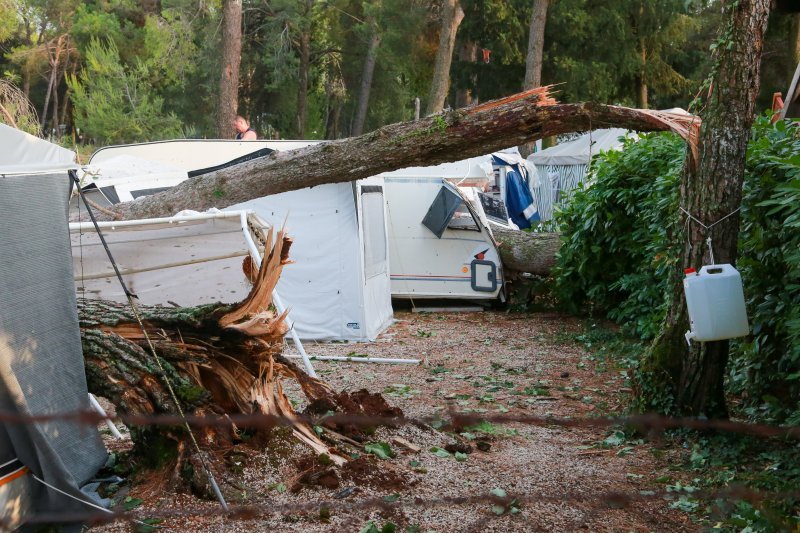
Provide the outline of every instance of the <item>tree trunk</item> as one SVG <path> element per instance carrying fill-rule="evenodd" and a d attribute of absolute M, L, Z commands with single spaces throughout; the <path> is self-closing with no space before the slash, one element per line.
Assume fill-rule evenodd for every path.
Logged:
<path fill-rule="evenodd" d="M 788 73 L 788 78 L 790 81 L 799 62 L 800 64 L 800 13 L 794 13 L 790 15 L 791 19 L 791 24 L 789 42 L 789 49 L 791 56 L 792 64 L 790 65 L 790 69 Z"/>
<path fill-rule="evenodd" d="M 443 110 L 450 82 L 449 74 L 453 55 L 455 41 L 458 28 L 464 17 L 464 12 L 458 0 L 444 0 L 439 41 L 435 62 L 431 88 L 426 111 L 427 116 Z"/>
<path fill-rule="evenodd" d="M 548 276 L 555 264 L 556 254 L 561 244 L 560 233 L 531 233 L 513 230 L 508 230 L 492 224 L 491 227 L 494 238 L 498 245 L 498 249 L 503 266 L 507 274 L 515 272 L 535 274 L 541 276 Z"/>
<path fill-rule="evenodd" d="M 238 93 L 242 43 L 242 0 L 223 0 L 222 37 L 221 49 L 222 61 L 217 110 L 217 136 L 222 139 L 233 139 L 235 135 L 234 128 L 234 121 L 238 111 Z"/>
<path fill-rule="evenodd" d="M 719 46 L 715 51 L 717 62 L 713 78 L 713 88 L 708 100 L 699 139 L 701 158 L 696 166 L 686 161 L 680 192 L 680 205 L 707 226 L 715 225 L 709 231 L 694 222 L 689 223 L 689 236 L 679 232 L 673 237 L 687 240 L 681 266 L 698 268 L 711 262 L 705 242 L 708 237 L 712 239 L 714 262 L 734 264 L 736 260 L 739 217 L 746 151 L 755 112 L 755 102 L 759 89 L 759 66 L 771 0 L 742 0 L 725 6 L 732 24 L 726 33 L 731 39 L 727 46 Z M 728 341 L 710 342 L 688 348 L 682 334 L 689 328 L 681 275 L 676 272 L 672 284 L 671 303 L 663 330 L 649 349 L 642 366 L 642 377 L 638 392 L 641 408 L 679 414 L 725 418 L 727 411 L 724 396 L 724 374 L 728 356 Z"/>
<path fill-rule="evenodd" d="M 529 39 L 526 60 L 526 71 L 523 86 L 523 90 L 529 90 L 541 86 L 542 81 L 541 77 L 542 73 L 544 41 L 547 16 L 547 12 L 550 0 L 533 0 L 531 19 L 529 29 Z M 535 143 L 527 143 L 519 146 L 520 154 L 524 157 L 528 157 L 534 150 Z"/>
<path fill-rule="evenodd" d="M 301 139 L 305 138 L 305 134 L 307 115 L 307 101 L 308 79 L 310 64 L 310 37 L 308 33 L 304 31 L 300 37 L 300 65 L 298 75 L 297 106 L 296 119 L 296 138 Z"/>
<path fill-rule="evenodd" d="M 647 59 L 647 54 L 646 45 L 644 39 L 640 37 L 639 44 L 639 53 L 641 62 L 640 73 L 635 79 L 636 85 L 636 89 L 637 107 L 641 109 L 647 109 L 649 105 L 648 100 L 648 88 L 645 74 Z"/>
<path fill-rule="evenodd" d="M 523 88 L 525 90 L 540 86 L 542 82 L 541 77 L 543 60 L 544 40 L 548 7 L 550 0 L 533 0 L 532 13 L 529 29 L 529 39 L 526 60 L 526 69 Z"/>
<path fill-rule="evenodd" d="M 357 110 L 353 126 L 352 136 L 357 136 L 362 135 L 367 114 L 372 81 L 376 63 L 378 51 L 381 40 L 381 35 L 378 27 L 375 21 L 368 19 L 367 22 L 372 29 L 362 72 L 361 84 L 357 106 Z"/>
<path fill-rule="evenodd" d="M 675 129 L 683 134 L 692 117 L 596 104 L 576 104 L 558 105 L 549 96 L 547 88 L 540 88 L 529 92 L 420 120 L 389 125 L 359 137 L 322 143 L 291 151 L 279 152 L 188 180 L 164 192 L 115 206 L 118 220 L 170 216 L 183 209 L 205 210 L 213 207 L 222 208 L 258 197 L 329 183 L 350 182 L 408 166 L 429 166 L 484 154 L 528 141 L 572 131 L 585 131 L 591 127 L 612 126 L 641 131 L 659 131 Z"/>
<path fill-rule="evenodd" d="M 470 88 L 458 88 L 456 92 L 455 103 L 456 108 L 468 107 L 476 102 L 473 93 L 472 88 L 476 86 L 477 82 L 477 78 L 475 74 L 468 75 Z M 477 62 L 477 43 L 473 41 L 467 41 L 460 46 L 459 53 L 459 61 L 473 65 Z"/>

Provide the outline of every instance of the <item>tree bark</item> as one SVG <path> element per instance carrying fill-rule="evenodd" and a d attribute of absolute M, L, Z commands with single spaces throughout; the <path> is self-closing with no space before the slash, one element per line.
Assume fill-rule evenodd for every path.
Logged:
<path fill-rule="evenodd" d="M 435 62 L 431 88 L 426 111 L 428 115 L 437 113 L 443 109 L 450 83 L 450 72 L 457 30 L 464 17 L 464 12 L 458 0 L 444 0 L 439 41 Z"/>
<path fill-rule="evenodd" d="M 388 125 L 363 136 L 323 143 L 292 151 L 280 152 L 188 180 L 167 191 L 115 206 L 118 220 L 170 216 L 183 209 L 205 210 L 213 207 L 222 208 L 258 197 L 329 183 L 348 182 L 411 166 L 429 166 L 484 154 L 528 141 L 572 131 L 584 131 L 592 127 L 618 127 L 641 131 L 659 131 L 684 128 L 692 119 L 684 116 L 640 111 L 621 107 L 596 104 L 575 104 L 557 105 L 549 96 L 546 87 L 502 99 L 416 121 Z"/>
<path fill-rule="evenodd" d="M 363 132 L 364 126 L 366 119 L 372 82 L 374 72 L 381 38 L 380 31 L 375 21 L 368 19 L 367 23 L 371 28 L 371 34 L 363 67 L 361 80 L 361 84 L 357 106 L 357 110 L 353 126 L 352 136 L 360 136 Z"/>
<path fill-rule="evenodd" d="M 736 260 L 739 218 L 746 151 L 756 110 L 755 101 L 758 94 L 760 60 L 771 0 L 742 0 L 726 5 L 731 25 L 725 33 L 730 39 L 729 43 L 716 49 L 717 64 L 699 138 L 701 157 L 697 166 L 686 162 L 680 190 L 680 205 L 707 226 L 715 224 L 710 230 L 690 221 L 688 240 L 683 253 L 682 266 L 698 268 L 710 262 L 705 239 L 712 238 L 714 262 L 734 264 Z M 677 414 L 714 417 L 728 416 L 724 395 L 724 374 L 728 356 L 728 341 L 708 342 L 688 349 L 682 334 L 689 328 L 682 282 L 683 274 L 676 272 L 672 281 L 671 303 L 662 332 L 654 341 L 644 359 L 638 393 L 641 406 L 649 410 L 661 410 Z M 681 231 L 674 238 L 687 239 Z"/>
<path fill-rule="evenodd" d="M 647 51 L 645 42 L 643 38 L 639 38 L 639 53 L 641 62 L 640 73 L 635 77 L 636 87 L 637 108 L 646 109 L 649 107 L 648 96 L 648 89 L 646 77 Z"/>
<path fill-rule="evenodd" d="M 529 90 L 541 86 L 542 80 L 543 53 L 544 47 L 544 38 L 547 16 L 547 12 L 550 0 L 533 0 L 531 19 L 529 29 L 529 37 L 526 61 L 526 70 L 523 85 L 523 90 Z M 534 151 L 535 143 L 526 143 L 518 147 L 521 155 L 525 158 Z"/>
<path fill-rule="evenodd" d="M 235 137 L 234 126 L 234 121 L 238 111 L 238 95 L 242 42 L 242 0 L 223 0 L 223 7 L 221 53 L 222 57 L 222 65 L 219 86 L 217 121 L 217 136 L 222 139 L 231 139 Z"/>
<path fill-rule="evenodd" d="M 307 102 L 308 80 L 310 65 L 310 36 L 308 32 L 304 30 L 300 36 L 300 63 L 298 75 L 297 103 L 296 120 L 296 138 L 301 139 L 305 138 L 305 134 L 307 117 Z"/>
<path fill-rule="evenodd" d="M 548 276 L 555 264 L 556 255 L 561 244 L 560 233 L 531 233 L 505 229 L 492 224 L 491 228 L 494 238 L 498 245 L 498 249 L 503 266 L 506 271 L 535 274 L 541 276 Z"/>
<path fill-rule="evenodd" d="M 458 88 L 456 92 L 455 103 L 455 108 L 467 107 L 477 102 L 474 97 L 472 89 L 477 83 L 477 78 L 475 74 L 469 74 L 469 82 L 470 88 Z M 459 53 L 459 61 L 473 65 L 477 62 L 477 43 L 473 41 L 466 41 L 460 46 Z"/>
<path fill-rule="evenodd" d="M 791 79 L 797 66 L 800 61 L 800 13 L 794 13 L 788 16 L 791 16 L 791 23 L 789 43 L 789 49 L 791 56 L 792 64 L 790 65 L 790 69 L 788 73 L 788 79 Z"/>

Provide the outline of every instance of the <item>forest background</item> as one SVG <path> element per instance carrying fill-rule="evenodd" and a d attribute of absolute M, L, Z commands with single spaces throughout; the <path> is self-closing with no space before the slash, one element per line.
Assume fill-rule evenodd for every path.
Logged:
<path fill-rule="evenodd" d="M 540 84 L 558 84 L 558 98 L 564 102 L 588 101 L 654 108 L 687 107 L 711 69 L 709 49 L 721 24 L 722 4 L 717 0 L 363 0 L 0 0 L 0 71 L 3 79 L 19 86 L 37 110 L 42 131 L 51 138 L 100 145 L 180 137 L 199 138 L 232 138 L 234 131 L 219 120 L 222 102 L 226 47 L 236 46 L 222 19 L 226 9 L 241 5 L 241 46 L 236 111 L 248 117 L 262 137 L 320 139 L 342 138 L 415 117 L 415 98 L 424 114 L 445 107 L 459 107 L 518 92 L 525 84 L 531 18 L 537 3 L 546 5 Z M 760 110 L 770 106 L 773 92 L 785 91 L 800 54 L 800 14 L 772 13 L 763 56 Z M 451 68 L 436 69 L 437 53 L 451 56 Z M 445 31 L 455 36 L 451 46 L 439 36 Z M 437 103 L 436 86 L 444 86 L 444 100 Z"/>

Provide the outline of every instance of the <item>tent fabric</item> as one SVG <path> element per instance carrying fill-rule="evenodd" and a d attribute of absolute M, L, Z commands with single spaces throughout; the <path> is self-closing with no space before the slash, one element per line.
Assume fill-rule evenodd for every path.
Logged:
<path fill-rule="evenodd" d="M 88 395 L 78 322 L 67 222 L 67 204 L 70 192 L 70 179 L 66 172 L 47 174 L 4 176 L 0 207 L 3 214 L 3 229 L 0 233 L 0 326 L 0 409 L 27 415 L 43 415 L 89 409 Z M 94 475 L 106 460 L 106 453 L 96 428 L 75 421 L 55 420 L 34 424 L 5 424 L 4 429 L 15 456 L 36 475 L 48 483 L 82 499 L 78 487 Z M 32 486 L 36 512 L 86 511 L 84 506 L 37 483 Z M 0 450 L 3 454 L 10 455 L 10 450 Z M 48 160 L 39 163 L 47 167 Z"/>
<path fill-rule="evenodd" d="M 383 281 L 388 286 L 388 273 L 384 263 L 383 274 L 371 269 L 369 279 L 365 279 L 363 259 L 363 234 L 360 230 L 353 187 L 349 182 L 323 185 L 259 198 L 225 208 L 232 210 L 251 209 L 263 219 L 277 227 L 285 227 L 294 240 L 291 251 L 292 264 L 284 267 L 276 291 L 288 308 L 296 330 L 301 339 L 363 341 L 372 339 L 389 324 L 383 320 L 387 314 L 391 317 L 391 298 L 388 289 L 383 294 L 377 294 Z M 381 301 L 369 315 L 365 312 L 365 301 Z"/>
<path fill-rule="evenodd" d="M 559 144 L 528 156 L 528 160 L 538 167 L 557 165 L 579 165 L 588 164 L 593 156 L 602 152 L 619 148 L 623 144 L 618 138 L 633 135 L 628 130 L 617 128 L 598 130 L 582 135 L 576 139 Z"/>
<path fill-rule="evenodd" d="M 567 202 L 573 193 L 583 182 L 588 170 L 588 164 L 580 165 L 549 165 L 538 168 L 541 184 L 537 187 L 532 187 L 532 194 L 542 221 L 552 220 L 556 207 L 562 205 Z"/>
<path fill-rule="evenodd" d="M 75 153 L 10 126 L 0 123 L 0 164 L 0 174 L 11 174 L 61 170 L 78 168 L 75 162 Z"/>

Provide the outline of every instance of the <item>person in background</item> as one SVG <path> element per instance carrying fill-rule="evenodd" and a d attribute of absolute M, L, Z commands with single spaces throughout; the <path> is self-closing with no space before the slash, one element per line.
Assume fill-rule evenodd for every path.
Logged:
<path fill-rule="evenodd" d="M 250 126 L 248 121 L 243 116 L 237 115 L 234 121 L 234 126 L 237 133 L 235 137 L 236 140 L 256 140 L 257 136 L 256 132 Z"/>

